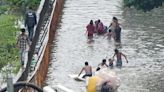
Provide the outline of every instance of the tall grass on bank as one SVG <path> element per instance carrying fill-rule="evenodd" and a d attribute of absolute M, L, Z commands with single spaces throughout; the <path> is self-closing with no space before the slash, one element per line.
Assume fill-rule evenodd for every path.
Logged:
<path fill-rule="evenodd" d="M 16 34 L 18 31 L 18 30 L 15 26 L 15 22 L 18 18 L 17 16 L 13 15 L 7 15 L 3 14 L 1 15 L 0 16 L 0 70 L 5 66 L 8 64 L 10 64 L 17 68 L 14 69 L 16 70 L 12 70 L 16 73 L 20 67 L 19 58 L 18 58 L 19 56 L 19 52 L 17 47 L 16 49 L 16 38 L 17 40 L 16 36 L 17 38 Z"/>

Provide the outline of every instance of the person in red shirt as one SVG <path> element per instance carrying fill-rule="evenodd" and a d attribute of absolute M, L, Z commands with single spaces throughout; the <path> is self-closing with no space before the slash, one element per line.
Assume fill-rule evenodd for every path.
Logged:
<path fill-rule="evenodd" d="M 93 20 L 90 20 L 90 23 L 86 26 L 87 30 L 86 32 L 88 37 L 88 38 L 92 38 L 93 36 L 94 30 L 95 32 L 95 27 L 93 23 Z"/>
<path fill-rule="evenodd" d="M 104 27 L 103 23 L 99 20 L 98 21 L 98 26 L 97 30 L 98 34 L 103 34 L 104 32 Z"/>

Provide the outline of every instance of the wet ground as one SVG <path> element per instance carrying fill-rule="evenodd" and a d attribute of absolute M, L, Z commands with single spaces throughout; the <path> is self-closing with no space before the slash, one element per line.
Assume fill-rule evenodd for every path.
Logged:
<path fill-rule="evenodd" d="M 119 50 L 128 56 L 129 63 L 127 64 L 123 59 L 123 65 L 122 69 L 115 68 L 113 69 L 121 79 L 121 85 L 118 90 L 118 92 L 164 92 L 164 56 L 164 27 L 163 29 L 164 21 L 164 8 L 158 9 L 149 13 L 144 14 L 144 13 L 137 12 L 134 10 L 124 10 L 120 7 L 122 7 L 122 0 L 88 0 L 86 3 L 86 0 L 66 0 L 64 7 L 63 13 L 61 17 L 61 22 L 58 27 L 58 28 L 54 42 L 51 57 L 51 61 L 49 66 L 49 70 L 46 82 L 46 84 L 52 86 L 50 87 L 55 87 L 56 84 L 60 84 L 77 92 L 85 92 L 85 82 L 78 82 L 67 76 L 70 74 L 75 74 L 79 73 L 81 69 L 84 65 L 84 62 L 87 61 L 94 67 L 95 67 L 100 63 L 103 58 L 109 58 L 113 56 L 115 47 L 113 41 L 113 40 L 104 39 L 103 36 L 94 35 L 93 42 L 89 44 L 85 34 L 86 26 L 89 23 L 90 19 L 97 20 L 95 19 L 100 19 L 105 25 L 109 25 L 113 16 L 118 17 L 122 27 L 122 48 Z"/>

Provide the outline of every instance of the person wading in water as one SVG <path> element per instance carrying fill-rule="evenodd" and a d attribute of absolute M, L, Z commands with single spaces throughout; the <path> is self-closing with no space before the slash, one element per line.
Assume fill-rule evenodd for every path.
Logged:
<path fill-rule="evenodd" d="M 85 71 L 85 75 L 81 78 L 90 77 L 92 76 L 92 67 L 87 63 L 89 62 L 85 62 L 85 65 L 80 72 L 78 76 L 80 76 L 80 74 L 84 71 Z"/>
<path fill-rule="evenodd" d="M 118 19 L 115 17 L 113 17 L 112 22 L 109 27 L 112 32 L 112 36 L 115 41 L 120 43 L 121 41 L 121 28 L 119 22 L 118 24 Z"/>
<path fill-rule="evenodd" d="M 90 20 L 90 22 L 86 27 L 87 31 L 86 29 L 86 32 L 89 39 L 93 38 L 94 30 L 95 32 L 95 27 L 93 23 L 93 20 Z"/>
<path fill-rule="evenodd" d="M 127 57 L 121 52 L 118 51 L 120 50 L 115 49 L 115 55 L 114 53 L 113 58 L 116 56 L 117 57 L 116 66 L 121 68 L 122 66 L 122 56 L 124 56 L 124 59 L 125 57 L 127 64 L 128 62 Z"/>

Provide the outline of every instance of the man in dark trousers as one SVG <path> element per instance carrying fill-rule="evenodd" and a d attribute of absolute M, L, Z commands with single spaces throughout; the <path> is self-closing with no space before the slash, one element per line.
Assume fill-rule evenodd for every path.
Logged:
<path fill-rule="evenodd" d="M 25 18 L 25 26 L 27 27 L 28 31 L 28 36 L 30 40 L 31 42 L 32 40 L 34 31 L 34 27 L 36 24 L 37 23 L 36 14 L 33 10 L 32 12 L 32 7 L 29 7 L 29 11 L 26 13 Z"/>
<path fill-rule="evenodd" d="M 115 33 L 115 37 L 116 35 L 115 41 L 121 43 L 121 27 L 119 25 L 117 28 L 116 26 Z"/>

